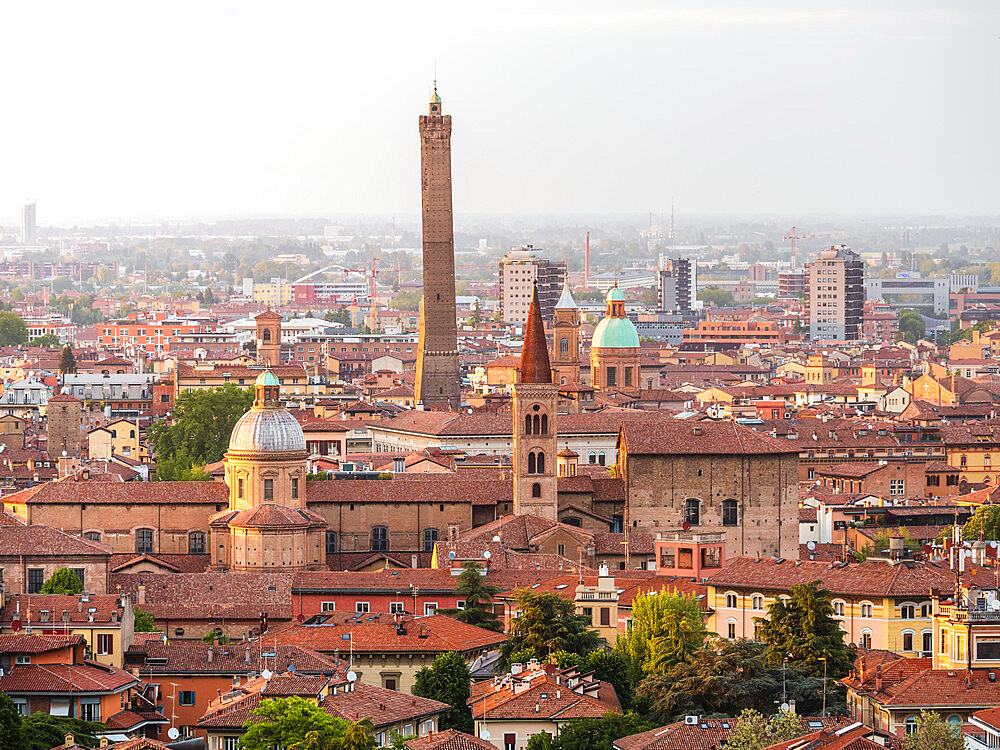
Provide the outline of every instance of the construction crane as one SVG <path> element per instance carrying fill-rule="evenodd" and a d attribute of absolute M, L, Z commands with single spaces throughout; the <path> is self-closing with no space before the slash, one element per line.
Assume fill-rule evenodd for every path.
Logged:
<path fill-rule="evenodd" d="M 791 270 L 795 271 L 795 265 L 796 241 L 801 239 L 810 238 L 827 237 L 834 236 L 838 234 L 842 234 L 842 232 L 812 233 L 813 234 L 796 234 L 796 226 L 793 226 L 789 234 L 783 236 L 782 240 L 791 240 Z"/>

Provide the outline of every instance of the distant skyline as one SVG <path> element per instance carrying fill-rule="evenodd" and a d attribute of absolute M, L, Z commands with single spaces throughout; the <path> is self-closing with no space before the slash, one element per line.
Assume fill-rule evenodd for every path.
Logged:
<path fill-rule="evenodd" d="M 176 217 L 319 216 L 383 213 L 414 221 L 420 216 L 418 115 L 425 113 L 435 67 L 445 112 L 454 116 L 453 174 L 456 215 L 668 214 L 672 197 L 681 215 L 996 215 L 1000 210 L 1000 141 L 993 132 L 1000 117 L 1000 6 L 993 2 L 771 2 L 752 9 L 739 2 L 512 3 L 501 7 L 476 3 L 371 4 L 231 2 L 6 4 L 0 13 L 6 33 L 0 63 L 8 72 L 0 139 L 4 153 L 0 191 L 0 224 L 16 225 L 25 200 L 38 202 L 38 225 Z"/>

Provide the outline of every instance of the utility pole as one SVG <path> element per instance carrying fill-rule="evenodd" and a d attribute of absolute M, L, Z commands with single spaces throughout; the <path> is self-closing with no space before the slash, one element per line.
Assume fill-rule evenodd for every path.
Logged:
<path fill-rule="evenodd" d="M 826 716 L 827 683 L 827 657 L 824 656 L 819 658 L 824 664 L 823 691 L 822 711 L 821 716 L 825 718 Z"/>

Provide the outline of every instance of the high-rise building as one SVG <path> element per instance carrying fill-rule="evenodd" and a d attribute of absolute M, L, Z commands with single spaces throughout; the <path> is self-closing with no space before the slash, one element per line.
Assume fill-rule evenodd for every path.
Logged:
<path fill-rule="evenodd" d="M 778 275 L 778 298 L 800 298 L 805 294 L 806 288 L 806 271 L 787 270 L 789 271 L 780 271 Z"/>
<path fill-rule="evenodd" d="M 429 113 L 420 117 L 423 262 L 423 283 L 415 380 L 415 401 L 427 405 L 444 402 L 454 409 L 460 408 L 460 385 L 457 337 L 450 137 L 452 129 L 451 115 L 442 115 L 442 103 L 435 86 L 429 105 Z"/>
<path fill-rule="evenodd" d="M 661 256 L 661 265 L 658 276 L 658 309 L 664 311 L 674 311 L 688 314 L 692 309 L 692 295 L 696 286 L 695 272 L 696 264 L 685 258 L 670 259 L 663 261 Z"/>
<path fill-rule="evenodd" d="M 524 325 L 528 319 L 528 312 L 533 293 L 537 290 L 540 308 L 543 320 L 551 320 L 566 278 L 567 268 L 565 262 L 554 262 L 541 257 L 530 244 L 508 252 L 499 262 L 501 320 L 516 325 Z"/>
<path fill-rule="evenodd" d="M 858 255 L 845 245 L 837 245 L 821 252 L 820 258 L 806 265 L 806 313 L 809 326 L 809 335 L 812 340 L 858 340 L 861 330 L 864 296 L 864 263 Z"/>
<path fill-rule="evenodd" d="M 36 208 L 34 200 L 22 205 L 20 244 L 25 245 L 32 246 L 37 244 L 36 219 Z"/>

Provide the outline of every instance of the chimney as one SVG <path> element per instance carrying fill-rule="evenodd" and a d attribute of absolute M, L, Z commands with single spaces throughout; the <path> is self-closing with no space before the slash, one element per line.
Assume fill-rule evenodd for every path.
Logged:
<path fill-rule="evenodd" d="M 875 686 L 876 692 L 881 692 L 883 684 L 882 673 L 882 667 L 880 664 L 876 669 L 875 682 Z"/>
<path fill-rule="evenodd" d="M 146 588 L 144 584 L 140 583 L 137 590 L 137 604 L 146 604 Z"/>
<path fill-rule="evenodd" d="M 210 646 L 207 650 L 207 663 L 212 665 L 214 657 L 214 647 Z"/>
<path fill-rule="evenodd" d="M 251 649 L 248 647 L 246 647 L 245 652 L 245 664 L 250 666 L 251 662 Z"/>

